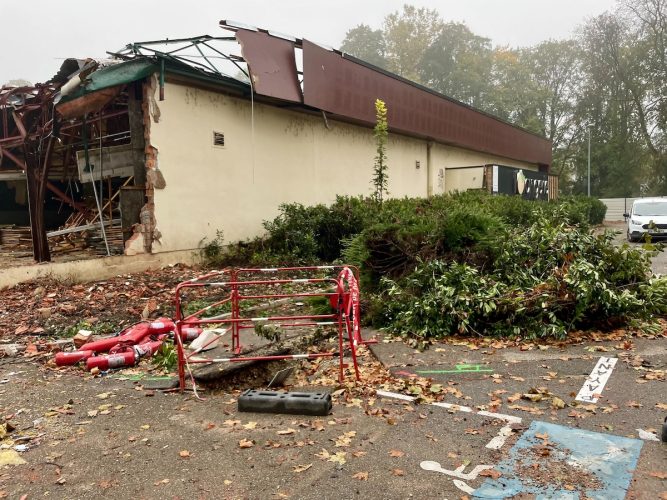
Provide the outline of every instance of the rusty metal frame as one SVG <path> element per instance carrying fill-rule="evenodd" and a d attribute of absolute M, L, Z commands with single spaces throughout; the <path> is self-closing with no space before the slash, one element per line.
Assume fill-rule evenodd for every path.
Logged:
<path fill-rule="evenodd" d="M 53 133 L 57 120 L 53 105 L 53 98 L 60 85 L 51 83 L 32 86 L 16 87 L 0 87 L 0 112 L 2 123 L 2 130 L 0 136 L 0 167 L 5 157 L 26 173 L 33 254 L 36 262 L 50 261 L 50 252 L 45 229 L 43 203 L 48 180 L 48 174 L 51 164 L 55 140 Z"/>
<path fill-rule="evenodd" d="M 86 215 L 89 211 L 85 205 L 74 200 L 51 182 L 49 176 L 56 150 L 62 151 L 63 167 L 67 167 L 72 158 L 73 138 L 81 136 L 81 128 L 84 122 L 82 118 L 61 123 L 54 107 L 54 101 L 62 83 L 52 81 L 47 83 L 30 86 L 0 88 L 0 171 L 22 171 L 26 176 L 32 245 L 34 259 L 38 262 L 50 261 L 51 257 L 44 219 L 44 202 L 47 190 L 76 211 Z M 128 114 L 127 109 L 104 109 L 95 114 L 95 120 L 107 120 Z"/>

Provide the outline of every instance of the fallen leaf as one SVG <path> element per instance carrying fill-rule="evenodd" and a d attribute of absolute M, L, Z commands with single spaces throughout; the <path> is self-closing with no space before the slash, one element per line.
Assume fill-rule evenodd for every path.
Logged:
<path fill-rule="evenodd" d="M 182 450 L 179 452 L 179 456 L 182 458 L 187 458 L 191 456 L 189 451 L 187 450 Z"/>
<path fill-rule="evenodd" d="M 391 450 L 389 453 L 390 456 L 396 458 L 404 456 L 406 454 L 402 451 L 398 450 Z"/>
<path fill-rule="evenodd" d="M 328 459 L 328 461 L 340 464 L 340 465 L 344 465 L 346 462 L 346 458 L 345 460 L 346 453 L 344 452 L 336 452 L 335 454 L 330 456 Z"/>
<path fill-rule="evenodd" d="M 356 436 L 356 431 L 350 431 L 338 436 L 335 440 L 335 446 L 338 447 L 346 447 L 350 445 L 351 441 L 352 438 Z"/>
<path fill-rule="evenodd" d="M 562 399 L 555 397 L 553 397 L 551 403 L 552 407 L 556 409 L 561 409 L 565 408 L 565 403 Z"/>
<path fill-rule="evenodd" d="M 289 435 L 297 433 L 295 432 L 297 431 L 291 428 L 287 428 L 289 429 L 277 431 L 277 434 L 280 435 Z"/>
<path fill-rule="evenodd" d="M 367 454 L 367 452 L 363 451 L 357 451 L 350 454 L 356 458 L 358 458 L 363 456 Z"/>
<path fill-rule="evenodd" d="M 147 430 L 150 429 L 150 425 L 146 424 L 142 425 L 139 427 L 143 430 Z"/>
<path fill-rule="evenodd" d="M 11 449 L 6 450 L 0 450 L 0 466 L 11 465 L 21 465 L 27 463 L 15 450 Z"/>
<path fill-rule="evenodd" d="M 158 486 L 162 484 L 167 484 L 171 481 L 170 480 L 166 478 L 164 479 L 163 479 L 154 483 L 155 486 Z"/>
<path fill-rule="evenodd" d="M 667 410 L 667 403 L 656 403 L 655 407 L 658 409 L 665 410 Z"/>
<path fill-rule="evenodd" d="M 526 393 L 527 394 L 522 394 L 522 399 L 530 400 L 532 402 L 538 402 L 542 400 L 543 398 L 542 394 L 538 394 Z"/>
<path fill-rule="evenodd" d="M 257 424 L 257 422 L 252 421 L 245 424 L 244 423 L 243 428 L 248 430 L 252 430 L 256 428 Z"/>
<path fill-rule="evenodd" d="M 254 442 L 252 440 L 248 440 L 244 438 L 245 439 L 240 440 L 239 443 L 239 447 L 243 449 L 244 448 L 250 448 L 254 446 Z"/>
<path fill-rule="evenodd" d="M 404 471 L 400 469 L 393 469 L 392 471 L 392 475 L 397 476 L 404 476 Z"/>
<path fill-rule="evenodd" d="M 514 393 L 514 394 L 508 397 L 507 399 L 509 403 L 514 403 L 520 399 L 521 399 L 521 393 Z"/>
<path fill-rule="evenodd" d="M 493 479 L 498 479 L 502 474 L 502 473 L 494 469 L 485 469 L 479 473 L 480 476 L 489 477 Z"/>
<path fill-rule="evenodd" d="M 98 483 L 98 484 L 100 488 L 105 489 L 111 488 L 113 486 L 111 481 L 107 480 L 103 480 Z"/>
<path fill-rule="evenodd" d="M 364 471 L 365 472 L 359 472 L 355 473 L 352 477 L 356 479 L 364 481 L 368 480 L 369 473 Z"/>
<path fill-rule="evenodd" d="M 649 475 L 653 477 L 655 477 L 659 479 L 667 479 L 667 472 L 651 472 Z"/>
<path fill-rule="evenodd" d="M 312 467 L 312 463 L 308 463 L 310 464 L 300 465 L 298 465 L 293 467 L 293 472 L 294 472 L 298 473 L 303 472 L 311 468 Z"/>

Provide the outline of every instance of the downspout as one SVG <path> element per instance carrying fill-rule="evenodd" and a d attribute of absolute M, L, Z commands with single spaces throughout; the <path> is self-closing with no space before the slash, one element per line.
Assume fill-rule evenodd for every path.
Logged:
<path fill-rule="evenodd" d="M 432 172 L 433 168 L 432 163 L 432 151 L 433 141 L 428 141 L 427 144 L 426 167 L 427 183 L 427 197 L 433 196 L 433 179 Z"/>

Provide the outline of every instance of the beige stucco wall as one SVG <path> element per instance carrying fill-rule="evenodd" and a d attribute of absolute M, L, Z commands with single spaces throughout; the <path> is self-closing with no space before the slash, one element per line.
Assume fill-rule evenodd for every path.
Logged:
<path fill-rule="evenodd" d="M 445 174 L 446 184 L 448 192 L 460 191 L 465 191 L 471 189 L 481 189 L 483 186 L 484 166 L 479 167 L 469 168 L 448 169 Z"/>
<path fill-rule="evenodd" d="M 263 233 L 262 222 L 275 216 L 281 203 L 298 202 L 306 205 L 332 202 L 336 195 L 370 195 L 375 146 L 371 129 L 328 120 L 328 128 L 323 118 L 255 103 L 253 120 L 251 120 L 251 102 L 208 91 L 167 82 L 164 101 L 158 103 L 160 110 L 159 122 L 151 124 L 150 143 L 158 149 L 158 166 L 165 178 L 167 188 L 155 191 L 155 215 L 162 242 L 153 244 L 153 252 L 195 248 L 203 238 L 213 239 L 217 230 L 223 230 L 226 243 L 252 237 Z M 477 165 L 496 162 L 511 166 L 517 162 L 436 144 L 431 145 L 431 169 L 427 167 L 428 141 L 392 134 L 388 144 L 389 174 L 389 192 L 392 197 L 422 196 L 447 192 L 446 179 L 438 170 L 461 165 Z M 224 133 L 225 147 L 213 147 L 213 131 Z"/>

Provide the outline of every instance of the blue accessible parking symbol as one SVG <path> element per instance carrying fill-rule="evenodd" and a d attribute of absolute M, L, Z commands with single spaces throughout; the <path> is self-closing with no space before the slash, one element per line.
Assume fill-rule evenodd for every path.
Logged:
<path fill-rule="evenodd" d="M 474 493 L 474 498 L 493 499 L 502 499 L 521 494 L 533 494 L 536 500 L 549 499 L 576 499 L 583 498 L 605 500 L 624 499 L 637 463 L 642 445 L 640 440 L 571 428 L 534 420 L 530 427 L 511 449 L 508 457 L 493 468 L 503 475 L 496 479 L 487 479 Z"/>

